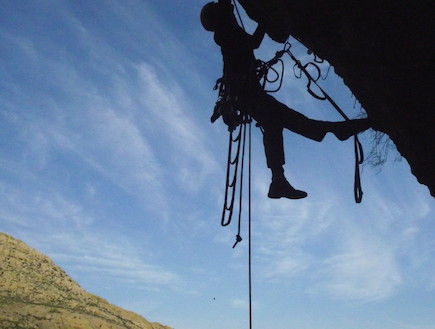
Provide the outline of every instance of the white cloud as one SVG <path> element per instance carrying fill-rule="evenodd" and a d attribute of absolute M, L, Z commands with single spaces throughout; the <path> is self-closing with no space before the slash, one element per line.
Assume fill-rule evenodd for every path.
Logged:
<path fill-rule="evenodd" d="M 176 287 L 182 282 L 181 277 L 147 260 L 150 255 L 140 256 L 133 243 L 120 236 L 106 237 L 88 232 L 78 232 L 75 234 L 61 234 L 56 236 L 53 243 L 59 245 L 65 251 L 61 252 L 53 250 L 52 255 L 54 258 L 62 261 L 68 266 L 69 270 L 78 273 L 97 278 L 103 278 L 107 281 L 118 282 L 134 285 L 138 288 L 153 289 Z"/>
<path fill-rule="evenodd" d="M 23 240 L 31 246 L 53 258 L 57 264 L 61 263 L 68 272 L 79 272 L 111 281 L 116 280 L 128 282 L 145 288 L 160 287 L 175 287 L 182 282 L 180 276 L 152 263 L 153 253 L 136 247 L 135 242 L 113 231 L 109 236 L 103 229 L 96 230 L 95 225 L 100 219 L 92 217 L 84 207 L 55 193 L 31 191 L 24 192 L 13 187 L 2 184 L 0 188 L 0 212 L 1 224 L 0 229 L 9 233 L 15 237 Z M 146 241 L 140 241 L 142 247 Z"/>
<path fill-rule="evenodd" d="M 271 278 L 272 280 L 277 278 L 287 280 L 292 277 L 306 270 L 310 265 L 309 256 L 305 254 L 297 255 L 293 253 L 285 254 L 283 253 L 279 258 L 274 261 L 271 261 L 270 267 L 266 275 L 267 278 Z"/>
<path fill-rule="evenodd" d="M 163 185 L 163 178 L 165 173 L 155 154 L 156 150 L 145 137 L 135 121 L 126 114 L 107 108 L 90 111 L 89 131 L 90 142 L 82 139 L 77 147 L 82 149 L 80 152 L 115 184 L 120 186 L 138 199 L 143 199 L 151 208 L 167 209 L 167 199 L 166 190 Z"/>
<path fill-rule="evenodd" d="M 195 77 L 195 85 L 199 87 L 198 73 L 183 44 L 152 11 L 146 3 L 138 2 L 134 4 L 137 11 L 133 12 L 122 4 L 116 2 L 104 8 L 104 15 L 114 15 L 119 18 L 119 24 L 145 32 L 139 34 L 124 52 L 116 48 L 121 36 L 126 37 L 124 29 L 120 28 L 110 41 L 87 24 L 85 20 L 69 11 L 69 7 L 59 5 L 59 15 L 63 19 L 54 22 L 74 36 L 73 40 L 81 45 L 76 52 L 65 54 L 72 44 L 60 44 L 48 34 L 42 43 L 35 43 L 30 34 L 15 38 L 8 34 L 8 39 L 16 40 L 16 48 L 34 60 L 27 63 L 35 73 L 35 80 L 40 80 L 40 84 L 51 88 L 26 90 L 26 100 L 36 113 L 41 110 L 44 114 L 34 118 L 21 108 L 11 108 L 21 115 L 17 128 L 21 133 L 28 165 L 35 170 L 48 170 L 57 152 L 70 152 L 92 167 L 114 184 L 147 205 L 149 209 L 159 209 L 160 216 L 168 218 L 168 203 L 176 194 L 197 192 L 219 168 L 211 149 L 206 132 L 193 116 L 191 100 L 186 95 L 189 84 L 178 85 L 179 75 L 190 73 L 189 78 Z M 149 46 L 159 40 L 166 40 L 150 51 Z M 61 50 L 62 56 L 55 56 L 55 50 Z M 179 65 L 178 58 L 185 58 L 183 65 Z M 138 59 L 148 62 L 138 63 Z"/>
<path fill-rule="evenodd" d="M 398 328 L 409 329 L 435 329 L 435 325 L 422 325 L 407 323 L 399 321 L 388 319 L 388 322 L 392 323 L 394 325 Z"/>
<path fill-rule="evenodd" d="M 287 280 L 289 277 L 301 274 L 310 267 L 314 257 L 303 249 L 310 240 L 319 238 L 319 235 L 327 230 L 334 217 L 328 215 L 331 206 L 331 202 L 319 203 L 313 203 L 309 201 L 298 201 L 297 204 L 288 200 L 267 200 L 262 196 L 263 201 L 256 205 L 256 216 L 259 220 L 259 224 L 253 224 L 258 235 L 256 249 L 264 265 L 262 266 L 265 277 L 272 279 Z"/>
<path fill-rule="evenodd" d="M 248 301 L 240 299 L 232 299 L 230 303 L 233 308 L 247 310 L 249 309 L 249 305 Z"/>
<path fill-rule="evenodd" d="M 35 60 L 37 59 L 37 51 L 36 51 L 34 43 L 29 39 L 25 37 L 15 34 L 13 34 L 4 30 L 0 30 L 0 38 L 3 38 L 6 42 L 11 44 L 15 47 L 16 47 L 22 52 L 30 59 Z"/>
<path fill-rule="evenodd" d="M 172 83 L 165 84 L 159 79 L 157 74 L 151 66 L 143 62 L 139 67 L 138 70 L 143 86 L 141 98 L 142 102 L 146 105 L 148 115 L 152 114 L 153 117 L 150 123 L 159 127 L 182 151 L 191 156 L 205 165 L 214 165 L 210 150 L 209 152 L 205 146 L 206 137 L 205 130 L 200 128 L 198 124 L 192 116 L 190 107 L 194 106 L 188 102 L 179 86 Z"/>
<path fill-rule="evenodd" d="M 64 199 L 59 193 L 40 190 L 36 187 L 33 189 L 29 188 L 26 190 L 14 187 L 8 184 L 0 184 L 0 215 L 4 223 L 15 226 L 26 228 L 30 230 L 37 228 L 45 231 L 55 227 L 62 229 L 67 227 L 75 229 L 90 225 L 93 221 L 92 217 L 86 214 L 82 206 Z M 45 189 L 49 190 L 48 185 Z"/>
<path fill-rule="evenodd" d="M 318 280 L 322 282 L 317 286 L 325 290 L 331 295 L 339 299 L 361 301 L 365 302 L 379 300 L 383 300 L 394 294 L 402 282 L 402 275 L 394 253 L 386 244 L 377 241 L 371 237 L 362 237 L 357 234 L 353 234 L 349 236 L 344 251 L 325 260 L 322 269 L 317 277 Z"/>

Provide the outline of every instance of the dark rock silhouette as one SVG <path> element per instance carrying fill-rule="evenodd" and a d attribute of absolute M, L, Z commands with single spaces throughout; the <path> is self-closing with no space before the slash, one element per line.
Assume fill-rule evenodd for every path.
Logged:
<path fill-rule="evenodd" d="M 419 182 L 428 186 L 432 195 L 435 196 L 435 140 L 434 133 L 435 117 L 433 113 L 434 97 L 434 44 L 432 35 L 434 30 L 433 1 L 424 0 L 413 2 L 384 0 L 380 1 L 338 0 L 333 1 L 313 0 L 239 0 L 250 17 L 262 25 L 268 35 L 276 41 L 284 42 L 289 35 L 295 37 L 320 57 L 328 61 L 350 89 L 366 111 L 375 128 L 384 132 L 392 139 L 403 157 L 407 160 Z"/>

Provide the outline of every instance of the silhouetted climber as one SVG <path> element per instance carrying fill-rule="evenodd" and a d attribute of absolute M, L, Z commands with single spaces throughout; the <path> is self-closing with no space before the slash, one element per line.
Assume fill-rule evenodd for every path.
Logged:
<path fill-rule="evenodd" d="M 339 140 L 344 140 L 370 127 L 368 119 L 361 119 L 338 122 L 327 122 L 310 119 L 281 103 L 265 92 L 260 83 L 256 74 L 257 62 L 253 50 L 259 47 L 265 35 L 264 29 L 259 25 L 253 35 L 246 33 L 239 25 L 233 13 L 233 6 L 230 0 L 219 0 L 219 3 L 211 2 L 206 4 L 203 8 L 200 16 L 203 27 L 208 31 L 214 32 L 214 40 L 220 46 L 223 57 L 223 77 L 221 81 L 224 91 L 223 101 L 229 104 L 223 104 L 216 109 L 211 119 L 213 123 L 221 114 L 226 123 L 234 128 L 239 122 L 234 122 L 235 117 L 226 111 L 229 108 L 235 108 L 239 111 L 251 115 L 263 129 L 263 139 L 267 165 L 271 169 L 272 179 L 268 194 L 269 198 L 283 198 L 298 199 L 306 197 L 308 193 L 293 188 L 284 175 L 284 166 L 283 128 L 286 128 L 305 137 L 320 142 L 328 132 L 332 132 Z"/>

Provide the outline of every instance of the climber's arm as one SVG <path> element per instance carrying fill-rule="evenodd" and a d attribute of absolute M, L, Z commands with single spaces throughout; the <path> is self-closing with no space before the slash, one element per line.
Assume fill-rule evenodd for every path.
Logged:
<path fill-rule="evenodd" d="M 253 49 L 257 49 L 260 45 L 264 37 L 265 33 L 265 31 L 262 25 L 260 23 L 252 36 L 253 44 Z"/>

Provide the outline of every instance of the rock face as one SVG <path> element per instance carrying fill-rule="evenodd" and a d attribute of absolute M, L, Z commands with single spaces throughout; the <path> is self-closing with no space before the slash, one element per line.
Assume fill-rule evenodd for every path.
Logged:
<path fill-rule="evenodd" d="M 275 40 L 281 42 L 285 41 L 289 35 L 295 37 L 320 57 L 328 61 L 356 97 L 374 123 L 376 129 L 385 132 L 394 142 L 402 156 L 406 158 L 419 182 L 428 186 L 433 196 L 435 196 L 435 116 L 433 112 L 434 100 L 434 44 L 432 35 L 434 30 L 433 1 L 429 0 L 409 1 L 386 0 L 374 1 L 348 0 L 239 0 L 251 18 L 264 25 L 268 34 Z"/>
<path fill-rule="evenodd" d="M 48 258 L 20 241 L 0 232 L 0 328 L 5 329 L 88 329 L 170 329 L 169 327 L 156 323 L 151 323 L 135 313 L 124 310 L 107 302 L 103 299 L 86 292 L 65 273 L 61 268 L 57 266 Z"/>

